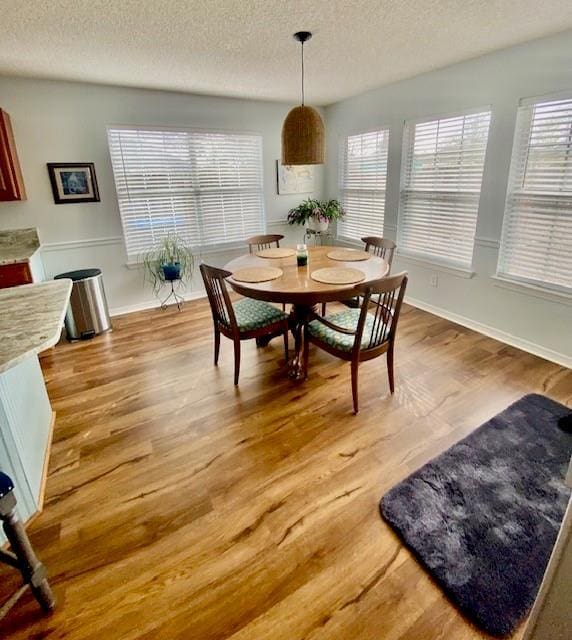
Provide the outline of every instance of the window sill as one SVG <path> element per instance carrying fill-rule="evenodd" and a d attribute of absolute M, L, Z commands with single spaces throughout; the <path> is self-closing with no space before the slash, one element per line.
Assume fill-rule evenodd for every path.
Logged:
<path fill-rule="evenodd" d="M 447 273 L 459 277 L 469 279 L 476 275 L 474 271 L 460 267 L 445 264 L 427 259 L 420 258 L 406 254 L 400 253 L 398 250 L 395 257 L 404 262 L 411 262 L 420 266 L 428 268 L 432 270 Z M 363 243 L 338 237 L 336 240 L 339 245 L 363 249 Z"/>
<path fill-rule="evenodd" d="M 241 242 L 239 243 L 233 243 L 226 246 L 215 246 L 203 249 L 195 248 L 191 247 L 195 260 L 195 264 L 202 261 L 204 256 L 208 256 L 220 254 L 241 253 L 246 253 L 248 249 L 247 245 Z M 124 266 L 128 269 L 138 269 L 143 266 L 143 262 L 138 260 L 129 260 Z"/>
<path fill-rule="evenodd" d="M 572 295 L 565 292 L 561 292 L 531 284 L 509 279 L 498 275 L 490 276 L 495 286 L 522 294 L 556 302 L 558 303 L 572 306 Z"/>
<path fill-rule="evenodd" d="M 444 264 L 440 262 L 416 257 L 408 254 L 404 254 L 397 251 L 396 257 L 403 262 L 410 262 L 417 265 L 428 268 L 432 270 L 447 273 L 462 278 L 469 279 L 476 275 L 474 271 L 460 267 Z"/>

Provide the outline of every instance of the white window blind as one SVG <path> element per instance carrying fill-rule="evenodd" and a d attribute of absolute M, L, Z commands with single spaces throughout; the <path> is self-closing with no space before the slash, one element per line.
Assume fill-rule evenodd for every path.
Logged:
<path fill-rule="evenodd" d="M 399 251 L 465 268 L 471 267 L 480 194 L 490 121 L 490 110 L 416 123 L 407 123 L 405 128 L 402 182 L 398 236 Z"/>
<path fill-rule="evenodd" d="M 338 236 L 350 240 L 358 240 L 367 235 L 383 236 L 389 131 L 385 129 L 349 136 L 341 147 L 340 168 L 342 204 L 346 212 L 345 218 L 338 223 Z"/>
<path fill-rule="evenodd" d="M 521 103 L 518 113 L 498 268 L 498 275 L 509 279 L 527 282 L 548 288 L 572 290 L 572 98 L 559 100 Z"/>
<path fill-rule="evenodd" d="M 175 233 L 192 247 L 205 248 L 242 242 L 248 236 L 263 232 L 265 227 L 263 197 L 261 136 L 254 134 L 230 133 L 184 130 L 136 129 L 132 128 L 110 128 L 107 133 L 128 257 L 134 261 L 145 251 L 153 247 L 169 233 Z"/>

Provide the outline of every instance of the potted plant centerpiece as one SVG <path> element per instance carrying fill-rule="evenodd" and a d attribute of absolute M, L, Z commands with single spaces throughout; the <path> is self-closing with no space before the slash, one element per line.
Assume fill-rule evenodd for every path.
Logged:
<path fill-rule="evenodd" d="M 155 294 L 158 295 L 164 283 L 170 283 L 172 290 L 170 296 L 174 294 L 173 284 L 177 281 L 181 281 L 183 285 L 192 278 L 194 270 L 194 257 L 191 249 L 176 235 L 170 234 L 161 239 L 159 245 L 144 253 L 142 257 L 145 273 L 145 278 L 151 285 Z M 176 301 L 181 296 L 174 296 Z"/>
<path fill-rule="evenodd" d="M 320 232 L 325 232 L 332 221 L 341 220 L 346 213 L 338 200 L 333 199 L 326 201 L 322 201 L 309 198 L 294 208 L 290 210 L 287 217 L 288 223 L 292 225 L 297 224 L 301 225 L 306 224 L 310 230 Z"/>

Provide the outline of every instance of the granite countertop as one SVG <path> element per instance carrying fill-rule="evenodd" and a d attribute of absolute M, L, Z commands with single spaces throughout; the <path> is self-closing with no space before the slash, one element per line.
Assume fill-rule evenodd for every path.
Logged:
<path fill-rule="evenodd" d="M 0 265 L 27 262 L 40 247 L 38 232 L 36 228 L 5 230 L 0 231 Z"/>
<path fill-rule="evenodd" d="M 59 339 L 73 282 L 67 278 L 33 284 L 29 284 L 0 290 L 0 374 L 28 357 L 55 345 Z"/>

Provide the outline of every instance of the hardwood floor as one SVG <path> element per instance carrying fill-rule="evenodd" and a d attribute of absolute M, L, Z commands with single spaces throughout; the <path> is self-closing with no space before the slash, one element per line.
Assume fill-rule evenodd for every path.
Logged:
<path fill-rule="evenodd" d="M 396 348 L 396 394 L 390 397 L 383 357 L 360 366 L 360 415 L 352 416 L 350 365 L 312 348 L 309 380 L 295 384 L 285 376 L 281 339 L 258 351 L 253 343 L 244 344 L 240 388 L 232 387 L 232 342 L 222 339 L 220 367 L 214 368 L 211 319 L 206 301 L 186 303 L 183 313 L 150 311 L 114 318 L 114 331 L 87 343 L 61 344 L 42 359 L 50 396 L 57 415 L 44 512 L 29 527 L 34 545 L 48 569 L 60 605 L 54 614 L 44 618 L 29 596 L 0 625 L 0 636 L 17 639 L 290 640 L 434 639 L 469 640 L 484 637 L 457 613 L 378 514 L 378 500 L 391 486 L 527 392 L 540 392 L 572 405 L 572 372 L 416 309 L 404 306 Z M 0 569 L 0 601 L 16 583 L 14 571 Z"/>

